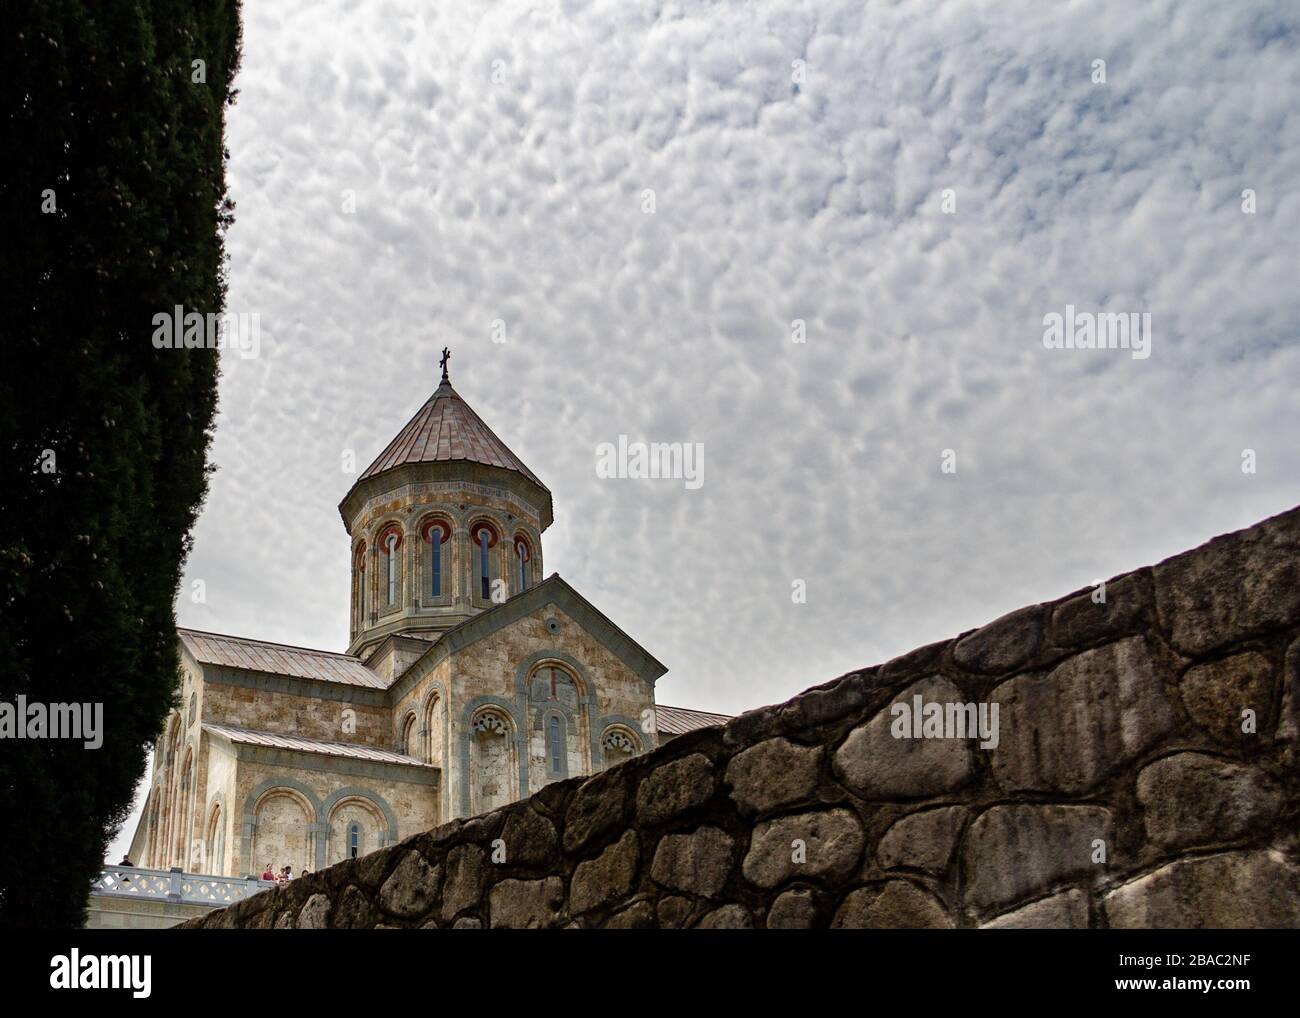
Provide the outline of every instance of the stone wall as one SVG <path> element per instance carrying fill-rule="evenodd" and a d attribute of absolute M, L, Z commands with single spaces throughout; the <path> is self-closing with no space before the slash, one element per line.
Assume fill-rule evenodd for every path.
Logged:
<path fill-rule="evenodd" d="M 169 929 L 191 917 L 202 916 L 211 912 L 211 905 L 175 901 L 164 898 L 128 898 L 92 892 L 87 901 L 87 915 L 84 928 L 89 930 L 110 929 Z"/>
<path fill-rule="evenodd" d="M 722 727 L 694 732 L 595 777 L 561 782 L 489 815 L 454 822 L 185 924 L 192 927 L 827 927 L 1300 926 L 1300 864 L 1297 696 L 1300 692 L 1300 512 L 1299 508 L 1162 563 L 1107 582 L 1103 604 L 1092 589 L 1012 613 L 980 629 L 809 690 L 787 703 L 750 712 Z M 971 738 L 907 738 L 892 705 L 915 705 L 928 703 L 998 705 L 997 746 Z"/>

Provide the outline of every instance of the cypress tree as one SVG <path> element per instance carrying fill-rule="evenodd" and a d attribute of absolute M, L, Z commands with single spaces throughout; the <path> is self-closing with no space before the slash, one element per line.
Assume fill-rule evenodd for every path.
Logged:
<path fill-rule="evenodd" d="M 87 896 L 110 841 L 122 823 L 178 685 L 174 603 L 209 474 L 207 456 L 216 405 L 218 350 L 154 348 L 154 314 L 174 310 L 221 313 L 225 298 L 223 235 L 234 214 L 225 185 L 224 113 L 233 101 L 240 42 L 238 0 L 108 0 L 9 0 L 0 16 L 6 167 L 0 174 L 0 201 L 7 237 L 0 249 L 0 359 L 0 703 L 103 703 L 102 746 L 87 750 L 80 741 L 0 739 L 0 817 L 10 832 L 0 853 L 0 927 L 75 927 L 84 923 Z"/>

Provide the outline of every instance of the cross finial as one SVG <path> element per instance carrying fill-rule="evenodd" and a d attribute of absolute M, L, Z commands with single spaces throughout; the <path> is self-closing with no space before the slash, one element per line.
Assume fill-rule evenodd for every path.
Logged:
<path fill-rule="evenodd" d="M 444 347 L 440 363 L 442 371 L 442 382 L 449 382 L 448 365 L 451 355 L 449 348 Z"/>

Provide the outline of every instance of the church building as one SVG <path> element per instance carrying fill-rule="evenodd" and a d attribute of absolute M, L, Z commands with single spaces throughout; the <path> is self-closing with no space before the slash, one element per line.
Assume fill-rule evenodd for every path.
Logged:
<path fill-rule="evenodd" d="M 655 682 L 667 669 L 557 574 L 544 575 L 542 537 L 554 518 L 551 491 L 490 429 L 451 386 L 444 350 L 442 384 L 343 496 L 339 509 L 350 543 L 350 643 L 342 654 L 180 628 L 180 708 L 169 715 L 153 753 L 152 787 L 129 853 L 138 866 L 240 877 L 290 865 L 295 874 L 370 852 L 451 819 L 488 812 L 556 781 L 605 769 L 683 732 L 724 722 L 727 716 L 656 705 Z"/>

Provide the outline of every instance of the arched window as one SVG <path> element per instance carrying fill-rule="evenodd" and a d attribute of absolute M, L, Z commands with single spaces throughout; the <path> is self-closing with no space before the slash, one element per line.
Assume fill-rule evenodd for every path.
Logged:
<path fill-rule="evenodd" d="M 191 847 L 191 795 L 195 769 L 192 759 L 192 750 L 188 750 L 186 755 L 181 777 L 179 799 L 177 806 L 177 826 L 173 857 L 183 868 L 188 869 Z"/>
<path fill-rule="evenodd" d="M 146 866 L 156 868 L 160 866 L 159 852 L 160 826 L 160 790 L 156 788 L 152 794 L 152 804 L 149 815 L 150 819 L 149 826 L 149 840 Z"/>
<path fill-rule="evenodd" d="M 484 711 L 475 718 L 473 727 L 475 732 L 504 736 L 509 732 L 509 724 L 500 714 L 494 711 Z"/>
<path fill-rule="evenodd" d="M 425 738 L 423 746 L 424 752 L 423 758 L 425 762 L 441 766 L 443 753 L 444 726 L 444 715 L 441 695 L 434 694 L 428 703 L 424 715 Z"/>
<path fill-rule="evenodd" d="M 378 541 L 381 558 L 382 603 L 386 609 L 396 608 L 400 600 L 401 559 L 400 552 L 402 541 L 400 527 L 391 524 L 381 532 Z"/>
<path fill-rule="evenodd" d="M 398 536 L 394 533 L 390 533 L 387 537 L 385 542 L 387 595 L 387 602 L 390 606 L 397 601 L 397 552 Z"/>
<path fill-rule="evenodd" d="M 366 546 L 364 540 L 359 545 L 356 551 L 354 565 L 354 577 L 355 591 L 354 602 L 355 608 L 354 631 L 360 631 L 365 625 L 365 612 L 366 592 L 365 588 Z"/>
<path fill-rule="evenodd" d="M 404 720 L 399 740 L 398 751 L 404 754 L 413 755 L 416 714 L 412 711 Z"/>
<path fill-rule="evenodd" d="M 638 745 L 632 736 L 622 728 L 608 728 L 601 741 L 606 768 L 611 767 L 633 757 L 638 751 Z"/>
<path fill-rule="evenodd" d="M 441 562 L 442 532 L 440 528 L 435 527 L 430 530 L 431 538 L 431 567 L 430 571 L 431 581 L 431 596 L 436 597 L 440 596 L 442 580 L 441 573 Z"/>
<path fill-rule="evenodd" d="M 471 809 L 475 815 L 491 811 L 512 801 L 515 797 L 515 760 L 512 745 L 512 726 L 503 714 L 491 708 L 476 715 L 472 725 Z"/>
<path fill-rule="evenodd" d="M 362 856 L 376 848 L 374 840 L 385 827 L 384 819 L 379 812 L 374 801 L 364 797 L 348 796 L 335 805 L 327 819 L 327 835 L 326 860 L 328 865 Z"/>
<path fill-rule="evenodd" d="M 225 820 L 219 805 L 214 805 L 212 810 L 207 839 L 207 857 L 202 872 L 215 875 L 224 875 Z"/>
<path fill-rule="evenodd" d="M 451 534 L 450 526 L 445 521 L 434 519 L 426 521 L 422 529 L 423 538 L 428 543 L 427 564 L 425 569 L 424 596 L 432 600 L 437 600 L 444 595 L 446 582 L 445 575 L 444 551 L 449 545 Z"/>
<path fill-rule="evenodd" d="M 541 784 L 591 772 L 593 765 L 599 770 L 599 761 L 591 759 L 599 753 L 591 743 L 590 719 L 583 689 L 578 680 L 568 669 L 545 660 L 536 666 L 527 679 L 526 687 L 531 725 L 528 734 L 528 748 L 531 765 Z"/>
<path fill-rule="evenodd" d="M 558 700 L 574 710 L 578 710 L 581 695 L 573 677 L 564 669 L 547 664 L 540 667 L 533 673 L 530 685 L 530 698 L 534 701 Z"/>
<path fill-rule="evenodd" d="M 517 587 L 517 592 L 522 592 L 528 589 L 528 579 L 530 555 L 528 544 L 522 537 L 515 537 L 515 560 Z"/>
<path fill-rule="evenodd" d="M 491 570 L 490 565 L 490 531 L 484 528 L 479 531 L 479 572 L 481 587 L 481 598 L 490 599 Z"/>
<path fill-rule="evenodd" d="M 550 771 L 554 774 L 559 774 L 563 772 L 564 756 L 564 741 L 562 737 L 560 720 L 559 716 L 552 714 L 549 719 L 547 736 L 548 746 L 548 764 Z"/>
<path fill-rule="evenodd" d="M 490 601 L 492 596 L 492 563 L 491 548 L 496 545 L 497 535 L 489 525 L 481 523 L 475 525 L 472 531 L 472 535 L 476 550 L 475 558 L 479 597 L 484 601 Z"/>

